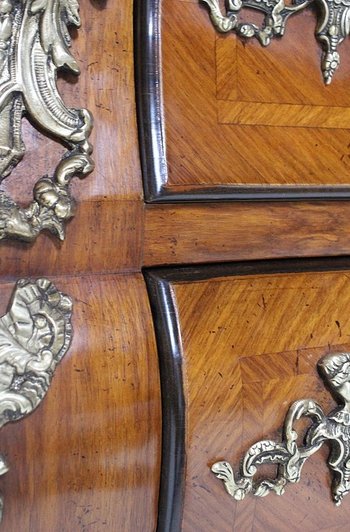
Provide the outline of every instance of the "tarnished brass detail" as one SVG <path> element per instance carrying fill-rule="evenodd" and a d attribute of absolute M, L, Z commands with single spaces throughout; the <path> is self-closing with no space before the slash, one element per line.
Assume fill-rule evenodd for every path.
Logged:
<path fill-rule="evenodd" d="M 242 500 L 249 493 L 262 497 L 273 491 L 279 495 L 283 494 L 288 483 L 299 483 L 302 468 L 306 460 L 318 450 L 324 442 L 329 442 L 331 447 L 331 453 L 328 460 L 329 467 L 333 475 L 332 492 L 333 499 L 336 505 L 340 505 L 344 496 L 350 492 L 350 353 L 334 353 L 326 356 L 319 361 L 318 366 L 321 374 L 334 394 L 342 404 L 326 416 L 319 404 L 311 399 L 300 400 L 293 403 L 289 409 L 284 424 L 284 435 L 281 443 L 269 440 L 261 441 L 251 446 L 243 459 L 240 471 L 236 478 L 230 464 L 225 461 L 215 463 L 211 468 L 214 474 L 223 481 L 227 492 L 237 500 Z M 263 464 L 279 464 L 278 473 L 276 479 L 265 479 L 254 482 L 254 476 L 257 471 L 257 467 Z M 298 447 L 297 442 L 299 436 L 294 426 L 295 421 L 305 416 L 310 417 L 313 422 L 306 432 L 303 446 Z"/>
<path fill-rule="evenodd" d="M 22 208 L 0 190 L 0 240 L 6 238 L 15 238 L 30 241 L 34 240 L 42 230 L 47 230 L 64 240 L 64 223 L 73 216 L 74 202 L 69 191 L 69 183 L 74 176 L 84 177 L 94 168 L 90 155 L 92 150 L 88 140 L 92 125 L 92 118 L 88 111 L 67 108 L 58 92 L 56 84 L 57 71 L 63 69 L 79 75 L 79 67 L 69 50 L 70 44 L 69 25 L 80 26 L 78 0 L 0 0 L 0 183 L 6 178 L 23 157 L 25 150 L 21 132 L 21 120 L 25 115 L 37 126 L 67 147 L 68 151 L 57 167 L 52 177 L 44 177 L 36 183 L 33 193 L 34 199 L 28 207 Z"/>
<path fill-rule="evenodd" d="M 350 0 L 293 0 L 287 5 L 284 0 L 226 0 L 226 15 L 222 15 L 219 0 L 199 0 L 208 6 L 212 22 L 217 30 L 224 33 L 233 31 L 243 38 L 250 38 L 254 37 L 264 46 L 269 45 L 274 37 L 280 37 L 284 35 L 287 19 L 291 16 L 303 10 L 313 3 L 317 5 L 318 24 L 315 33 L 317 39 L 323 47 L 323 53 L 321 61 L 321 67 L 324 80 L 326 84 L 331 83 L 334 74 L 340 63 L 338 47 L 350 33 Z M 264 21 L 261 27 L 249 22 L 245 23 L 239 20 L 240 11 L 245 8 L 255 9 L 265 14 Z"/>
<path fill-rule="evenodd" d="M 56 367 L 69 348 L 72 336 L 71 318 L 72 308 L 72 302 L 70 298 L 58 291 L 52 283 L 46 279 L 40 279 L 36 281 L 24 280 L 18 281 L 7 313 L 0 320 L 0 428 L 9 422 L 16 421 L 26 416 L 36 409 L 47 393 Z M 0 456 L 0 476 L 8 471 L 8 467 L 4 458 Z M 4 501 L 0 497 L 0 520 Z"/>

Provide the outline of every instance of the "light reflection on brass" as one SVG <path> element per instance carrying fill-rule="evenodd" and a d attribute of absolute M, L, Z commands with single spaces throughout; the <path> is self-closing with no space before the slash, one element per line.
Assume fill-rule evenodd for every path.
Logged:
<path fill-rule="evenodd" d="M 90 155 L 92 150 L 88 140 L 92 125 L 92 119 L 89 111 L 67 108 L 58 92 L 56 84 L 57 71 L 63 69 L 79 75 L 79 66 L 69 51 L 70 37 L 67 26 L 80 26 L 79 5 L 78 0 L 0 0 L 0 183 L 8 176 L 24 155 L 25 149 L 22 137 L 21 126 L 22 117 L 27 116 L 33 124 L 67 147 L 68 151 L 51 177 L 44 177 L 37 182 L 34 188 L 32 204 L 23 209 L 4 193 L 0 191 L 0 239 L 13 238 L 29 241 L 34 240 L 42 230 L 47 230 L 64 240 L 64 224 L 74 213 L 74 202 L 69 191 L 69 183 L 74 176 L 84 177 L 94 168 Z"/>

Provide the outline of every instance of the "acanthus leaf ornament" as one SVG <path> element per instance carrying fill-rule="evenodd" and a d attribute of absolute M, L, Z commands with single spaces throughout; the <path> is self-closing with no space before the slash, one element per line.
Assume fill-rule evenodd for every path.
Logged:
<path fill-rule="evenodd" d="M 231 466 L 226 460 L 214 463 L 211 468 L 212 472 L 223 481 L 227 492 L 237 500 L 243 500 L 247 494 L 251 493 L 256 496 L 263 497 L 272 492 L 282 496 L 288 483 L 299 483 L 303 465 L 307 459 L 320 449 L 324 442 L 329 442 L 331 449 L 328 464 L 333 476 L 332 491 L 333 499 L 336 505 L 340 505 L 343 499 L 350 491 L 350 353 L 332 353 L 322 358 L 318 364 L 320 372 L 333 393 L 343 403 L 329 414 L 325 415 L 320 405 L 311 399 L 300 400 L 293 403 L 290 407 L 285 419 L 282 443 L 271 440 L 260 441 L 250 447 L 244 456 L 239 473 L 236 477 Z M 254 482 L 254 477 L 257 471 L 257 467 L 264 464 L 278 464 L 278 473 L 276 479 L 265 479 Z M 296 421 L 306 416 L 312 418 L 312 424 L 306 432 L 303 445 L 299 447 L 297 443 L 298 433 L 294 426 Z"/>
<path fill-rule="evenodd" d="M 74 215 L 74 201 L 70 194 L 69 183 L 74 176 L 85 177 L 93 168 L 91 157 L 92 148 L 88 140 L 92 126 L 92 117 L 86 109 L 73 109 L 66 107 L 57 89 L 56 83 L 57 71 L 63 69 L 79 75 L 79 68 L 69 49 L 71 44 L 68 26 L 80 26 L 79 5 L 78 0 L 0 0 L 0 183 L 7 177 L 22 158 L 25 151 L 21 131 L 21 121 L 23 116 L 27 116 L 32 122 L 56 140 L 64 144 L 69 149 L 51 177 L 46 176 L 39 180 L 34 187 L 32 203 L 24 209 L 4 193 L 0 191 L 0 240 L 6 238 L 16 238 L 28 241 L 34 240 L 42 230 L 48 230 L 63 240 L 66 221 Z"/>
<path fill-rule="evenodd" d="M 72 337 L 72 328 L 71 324 L 72 304 L 71 298 L 62 293 L 48 280 L 43 278 L 33 281 L 25 279 L 18 281 L 7 313 L 0 318 L 0 428 L 9 422 L 17 421 L 28 415 L 38 407 L 48 391 L 53 375 L 58 364 L 66 353 L 70 345 Z M 0 455 L 0 476 L 8 471 L 8 467 L 4 458 Z M 3 501 L 0 496 L 0 521 L 3 505 Z"/>
<path fill-rule="evenodd" d="M 255 38 L 264 46 L 269 45 L 274 37 L 283 37 L 288 18 L 314 3 L 321 8 L 317 11 L 319 19 L 315 34 L 323 49 L 323 53 L 321 61 L 321 69 L 325 83 L 330 84 L 340 63 L 339 46 L 350 33 L 350 0 L 292 0 L 291 4 L 286 4 L 284 0 L 226 0 L 226 14 L 223 15 L 220 7 L 219 0 L 199 0 L 208 6 L 211 20 L 216 29 L 220 32 L 225 33 L 232 31 L 244 38 Z M 264 14 L 264 20 L 261 27 L 249 22 L 241 22 L 239 16 L 243 8 L 256 9 Z"/>

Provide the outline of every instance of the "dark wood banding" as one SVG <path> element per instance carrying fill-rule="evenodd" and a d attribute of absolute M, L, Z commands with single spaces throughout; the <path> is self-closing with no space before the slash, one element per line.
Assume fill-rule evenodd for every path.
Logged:
<path fill-rule="evenodd" d="M 173 532 L 180 529 L 181 525 L 183 500 L 185 457 L 185 403 L 183 391 L 182 370 L 182 360 L 181 337 L 176 312 L 176 307 L 169 282 L 153 272 L 146 272 L 145 277 L 149 293 L 156 334 L 159 359 L 162 405 L 162 450 L 158 521 L 157 532 Z"/>

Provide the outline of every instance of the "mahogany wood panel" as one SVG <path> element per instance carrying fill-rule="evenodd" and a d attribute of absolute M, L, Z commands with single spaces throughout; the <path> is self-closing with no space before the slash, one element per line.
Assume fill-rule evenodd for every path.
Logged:
<path fill-rule="evenodd" d="M 349 95 L 347 89 L 350 65 L 348 57 L 349 42 L 344 43 L 342 67 L 330 86 L 325 86 L 321 78 L 320 61 L 321 50 L 314 36 L 315 13 L 311 10 L 290 19 L 283 39 L 278 39 L 266 48 L 254 41 L 242 43 L 234 34 L 220 35 L 213 29 L 206 7 L 198 1 L 186 2 L 179 0 L 147 0 L 136 2 L 136 61 L 139 127 L 146 199 L 151 202 L 172 201 L 197 201 L 235 199 L 277 198 L 284 199 L 350 197 L 349 154 Z"/>
<path fill-rule="evenodd" d="M 178 264 L 243 260 L 270 258 L 334 255 L 350 255 L 350 206 L 347 202 L 275 203 L 238 203 L 187 205 L 153 205 L 146 208 L 145 234 L 143 263 L 147 266 L 166 264 Z"/>
<path fill-rule="evenodd" d="M 326 463 L 329 450 L 324 448 L 305 464 L 300 484 L 288 486 L 284 496 L 271 495 L 262 499 L 250 497 L 238 503 L 228 496 L 221 482 L 210 471 L 210 465 L 224 458 L 237 467 L 242 456 L 251 444 L 260 439 L 281 439 L 281 429 L 288 406 L 295 400 L 310 397 L 315 398 L 328 412 L 335 404 L 318 375 L 316 367 L 317 360 L 332 350 L 349 349 L 350 323 L 348 312 L 350 297 L 349 271 L 322 271 L 333 263 L 320 260 L 301 263 L 292 261 L 191 268 L 152 270 L 147 274 L 158 336 L 163 323 L 163 337 L 173 337 L 172 343 L 164 344 L 159 358 L 177 361 L 160 376 L 169 391 L 163 399 L 166 409 L 177 398 L 173 411 L 182 406 L 177 438 L 182 452 L 186 454 L 186 467 L 179 468 L 182 454 L 177 456 L 178 468 L 173 464 L 163 481 L 163 487 L 170 489 L 174 484 L 183 496 L 183 501 L 173 500 L 172 509 L 160 514 L 165 531 L 219 530 L 223 532 L 235 530 L 253 531 L 326 530 L 347 530 L 349 515 L 348 500 L 336 508 L 331 500 L 330 491 L 331 479 Z M 334 262 L 334 270 L 350 266 L 348 260 Z M 170 449 L 163 449 L 163 463 L 168 463 L 165 455 Z M 176 418 L 173 418 L 172 432 L 176 432 Z M 185 431 L 181 425 L 183 417 L 186 421 Z"/>
<path fill-rule="evenodd" d="M 154 530 L 157 511 L 160 453 L 160 417 L 158 363 L 148 299 L 143 279 L 140 275 L 122 276 L 94 276 L 54 278 L 57 287 L 74 298 L 73 328 L 74 333 L 72 346 L 56 371 L 49 393 L 38 409 L 29 417 L 15 424 L 4 427 L 1 433 L 1 448 L 10 466 L 10 471 L 1 478 L 1 490 L 6 501 L 2 529 L 8 531 L 63 532 L 90 531 Z M 5 305 L 13 289 L 12 284 L 0 284 L 0 311 L 5 312 Z"/>

